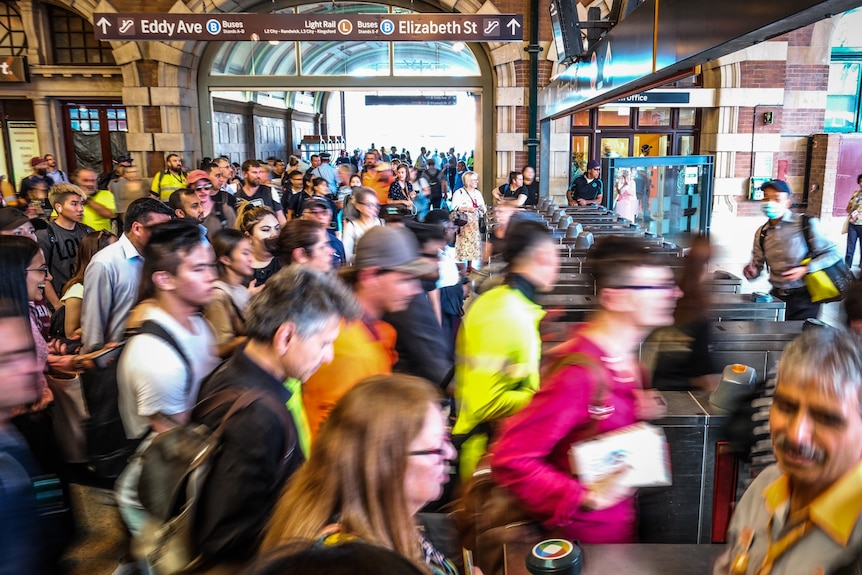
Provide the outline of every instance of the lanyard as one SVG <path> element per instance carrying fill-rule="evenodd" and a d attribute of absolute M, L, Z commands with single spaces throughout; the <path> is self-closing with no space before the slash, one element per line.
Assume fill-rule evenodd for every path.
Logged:
<path fill-rule="evenodd" d="M 798 523 L 784 535 L 776 541 L 772 540 L 774 514 L 769 517 L 766 530 L 767 540 L 767 546 L 766 555 L 758 568 L 754 571 L 754 575 L 770 575 L 776 561 L 796 544 L 809 532 L 813 525 L 808 516 L 808 507 L 795 514 Z M 745 573 L 748 567 L 750 546 L 754 538 L 753 532 L 749 532 L 745 537 L 744 549 L 736 556 L 731 566 L 731 574 L 740 575 Z"/>

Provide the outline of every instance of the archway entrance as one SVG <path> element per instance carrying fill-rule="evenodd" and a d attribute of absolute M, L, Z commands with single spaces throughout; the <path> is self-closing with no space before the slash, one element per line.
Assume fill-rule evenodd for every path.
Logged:
<path fill-rule="evenodd" d="M 446 146 L 460 146 L 464 133 L 473 133 L 473 144 L 463 151 L 473 150 L 484 181 L 493 182 L 493 73 L 490 61 L 480 45 L 455 42 L 235 42 L 208 46 L 202 56 L 199 72 L 199 105 L 204 153 L 219 153 L 215 145 L 221 140 L 213 121 L 214 99 L 236 102 L 232 113 L 242 115 L 240 108 L 245 104 L 246 126 L 238 130 L 237 137 L 246 140 L 246 145 L 259 141 L 264 130 L 254 130 L 264 123 L 256 117 L 282 116 L 284 123 L 283 149 L 291 152 L 304 135 L 342 138 L 346 148 L 367 147 L 372 141 L 379 145 L 406 147 L 406 142 L 422 132 L 420 126 L 430 126 L 432 135 L 444 138 L 450 133 L 457 141 Z M 397 109 L 367 105 L 365 97 L 358 105 L 354 97 L 369 95 L 389 97 L 409 96 L 425 103 L 414 121 L 394 126 L 388 123 Z M 344 115 L 373 115 L 386 130 L 376 137 L 385 139 L 401 132 L 405 136 L 395 141 L 377 140 L 374 134 L 350 133 L 360 125 Z M 335 7 L 342 13 L 401 13 L 410 11 L 403 7 L 364 3 L 340 3 Z M 331 12 L 332 4 L 327 2 L 302 5 L 279 11 L 295 13 Z M 468 104 L 476 110 L 471 121 L 465 126 L 463 115 L 445 113 Z M 433 96 L 455 96 L 456 106 L 430 105 Z M 409 151 L 416 157 L 417 148 Z M 272 110 L 284 110 L 282 115 Z"/>

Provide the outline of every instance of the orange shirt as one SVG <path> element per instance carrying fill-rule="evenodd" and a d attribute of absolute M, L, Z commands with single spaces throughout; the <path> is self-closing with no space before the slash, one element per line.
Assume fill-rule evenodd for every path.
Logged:
<path fill-rule="evenodd" d="M 369 321 L 358 320 L 350 323 L 342 323 L 340 332 L 334 343 L 334 357 L 332 363 L 323 365 L 303 384 L 302 394 L 313 443 L 321 425 L 338 400 L 359 381 L 371 376 L 391 373 L 397 358 L 395 350 L 396 330 L 389 324 L 382 321 Z"/>
<path fill-rule="evenodd" d="M 375 191 L 380 204 L 383 205 L 389 203 L 388 195 L 391 185 L 396 179 L 390 170 L 382 174 L 374 170 L 369 170 L 362 175 L 362 185 Z"/>

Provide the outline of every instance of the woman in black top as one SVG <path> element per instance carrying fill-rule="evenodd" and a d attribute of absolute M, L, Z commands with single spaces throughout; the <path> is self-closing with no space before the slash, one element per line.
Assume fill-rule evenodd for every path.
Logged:
<path fill-rule="evenodd" d="M 257 287 L 262 285 L 281 268 L 279 260 L 271 252 L 267 240 L 273 241 L 278 237 L 281 227 L 273 211 L 265 206 L 255 206 L 245 203 L 240 209 L 237 219 L 237 228 L 250 238 L 252 246 L 254 277 Z"/>
<path fill-rule="evenodd" d="M 413 205 L 413 200 L 415 193 L 411 182 L 408 181 L 409 169 L 407 165 L 403 164 L 398 166 L 396 173 L 396 179 L 391 185 L 388 194 L 388 204 L 400 204 L 412 209 Z"/>

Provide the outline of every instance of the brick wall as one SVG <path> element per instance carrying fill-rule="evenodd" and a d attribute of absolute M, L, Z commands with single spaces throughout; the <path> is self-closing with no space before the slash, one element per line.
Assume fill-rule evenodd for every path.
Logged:
<path fill-rule="evenodd" d="M 814 65 L 794 64 L 788 63 L 786 70 L 786 75 L 785 88 L 788 90 L 826 90 L 828 86 L 829 65 Z"/>
<path fill-rule="evenodd" d="M 781 133 L 785 135 L 807 135 L 824 132 L 825 110 L 821 109 L 785 108 L 782 115 L 783 119 L 783 124 Z"/>
<path fill-rule="evenodd" d="M 785 67 L 774 61 L 744 61 L 740 63 L 741 88 L 781 88 L 785 86 L 786 76 L 786 71 Z"/>

